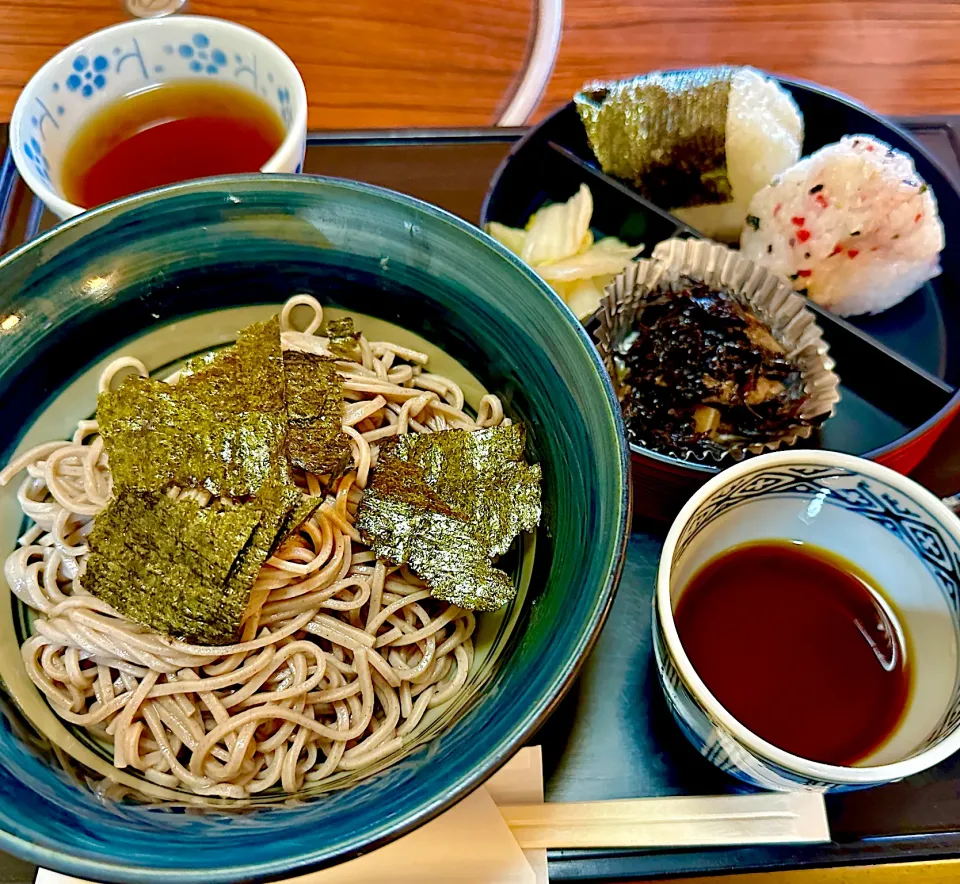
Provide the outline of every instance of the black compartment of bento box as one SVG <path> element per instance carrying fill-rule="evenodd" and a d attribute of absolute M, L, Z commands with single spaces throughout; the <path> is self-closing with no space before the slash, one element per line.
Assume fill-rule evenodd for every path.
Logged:
<path fill-rule="evenodd" d="M 639 519 L 634 526 L 623 577 L 608 623 L 573 690 L 530 743 L 542 745 L 547 799 L 561 801 L 686 794 L 719 794 L 742 791 L 746 788 L 699 756 L 675 726 L 661 697 L 652 658 L 650 622 L 654 575 L 665 529 Z M 833 844 L 808 847 L 749 847 L 726 849 L 550 851 L 550 874 L 553 881 L 620 881 L 697 874 L 960 857 L 960 756 L 922 775 L 881 789 L 827 797 Z M 400 190 L 439 205 L 476 223 L 489 179 L 522 133 L 518 131 L 482 130 L 470 132 L 358 133 L 311 135 L 305 171 L 363 180 Z M 18 180 L 8 155 L 0 171 L 0 250 L 8 251 L 56 223 Z M 960 423 L 955 422 L 914 474 L 938 494 L 960 490 Z M 960 118 L 909 120 L 906 127 L 940 160 L 954 180 L 960 183 Z M 32 868 L 0 854 L 0 878 L 18 884 L 32 882 Z M 0 127 L 0 150 L 6 130 Z"/>
<path fill-rule="evenodd" d="M 943 273 L 902 303 L 880 315 L 841 320 L 812 302 L 841 378 L 841 403 L 812 444 L 871 457 L 898 469 L 909 462 L 920 438 L 933 431 L 960 406 L 960 209 L 960 196 L 941 162 L 905 130 L 838 95 L 809 84 L 784 79 L 804 116 L 804 155 L 850 134 L 868 134 L 914 156 L 918 172 L 936 193 L 948 243 L 941 258 Z M 657 242 L 672 236 L 699 236 L 695 230 L 639 195 L 628 185 L 603 173 L 592 152 L 574 105 L 570 102 L 530 132 L 516 145 L 499 169 L 483 206 L 481 219 L 523 228 L 531 214 L 547 202 L 565 201 L 585 182 L 594 195 L 593 226 L 598 235 L 615 235 L 632 244 L 644 243 L 647 256 Z M 713 468 L 633 449 L 636 511 L 655 519 L 671 518 L 693 490 L 717 470 Z"/>

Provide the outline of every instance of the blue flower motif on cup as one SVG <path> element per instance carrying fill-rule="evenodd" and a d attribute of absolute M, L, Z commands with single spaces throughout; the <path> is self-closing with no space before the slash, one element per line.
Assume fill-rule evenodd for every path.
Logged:
<path fill-rule="evenodd" d="M 25 156 L 31 161 L 35 171 L 38 175 L 46 184 L 50 184 L 49 164 L 37 139 L 34 136 L 24 143 L 23 151 Z"/>
<path fill-rule="evenodd" d="M 181 43 L 177 48 L 177 52 L 182 59 L 189 60 L 189 67 L 192 72 L 197 73 L 205 72 L 212 75 L 220 73 L 227 63 L 227 55 L 219 48 L 210 48 L 210 40 L 205 34 L 199 33 L 193 35 L 190 42 Z M 165 47 L 165 51 L 172 51 L 172 47 Z"/>
<path fill-rule="evenodd" d="M 289 89 L 285 88 L 277 88 L 277 97 L 280 107 L 280 111 L 281 117 L 285 125 L 290 125 L 293 116 L 291 104 L 291 95 Z"/>
<path fill-rule="evenodd" d="M 85 98 L 89 98 L 98 90 L 102 90 L 107 84 L 106 72 L 110 65 L 109 59 L 102 55 L 95 56 L 92 61 L 85 55 L 79 55 L 73 62 L 73 71 L 66 79 L 67 88 L 73 92 L 79 91 Z"/>

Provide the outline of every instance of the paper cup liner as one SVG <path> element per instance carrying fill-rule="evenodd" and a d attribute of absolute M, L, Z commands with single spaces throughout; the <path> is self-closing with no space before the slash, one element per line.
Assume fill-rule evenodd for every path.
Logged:
<path fill-rule="evenodd" d="M 653 249 L 652 258 L 637 260 L 607 286 L 597 316 L 598 324 L 593 333 L 594 341 L 621 400 L 627 392 L 616 363 L 626 350 L 624 343 L 651 296 L 661 285 L 687 278 L 731 293 L 766 325 L 786 352 L 786 356 L 799 366 L 806 396 L 800 414 L 804 422 L 761 442 L 734 444 L 723 452 L 690 452 L 686 456 L 669 455 L 680 462 L 693 460 L 717 465 L 729 457 L 739 461 L 745 456 L 779 449 L 811 436 L 814 430 L 833 414 L 840 397 L 838 376 L 814 314 L 806 305 L 805 300 L 775 275 L 724 245 L 706 240 L 674 238 L 661 242 Z"/>

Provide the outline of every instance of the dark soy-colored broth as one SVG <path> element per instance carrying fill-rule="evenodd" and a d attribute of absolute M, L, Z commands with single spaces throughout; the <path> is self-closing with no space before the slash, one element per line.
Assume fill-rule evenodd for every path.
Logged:
<path fill-rule="evenodd" d="M 880 591 L 858 567 L 816 546 L 786 541 L 764 541 L 737 546 L 710 560 L 693 578 L 680 598 L 674 617 L 681 641 L 697 673 L 723 706 L 747 728 L 778 747 L 805 758 L 838 765 L 851 765 L 867 757 L 890 736 L 903 714 L 909 694 L 909 671 L 902 630 L 880 601 Z"/>

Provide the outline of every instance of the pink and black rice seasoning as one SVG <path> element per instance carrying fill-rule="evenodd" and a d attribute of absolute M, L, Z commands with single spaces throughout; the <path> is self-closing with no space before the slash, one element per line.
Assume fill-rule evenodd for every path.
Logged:
<path fill-rule="evenodd" d="M 867 135 L 857 135 L 826 146 L 777 175 L 769 185 L 754 193 L 741 235 L 741 254 L 788 281 L 796 292 L 843 316 L 880 312 L 894 306 L 940 272 L 939 255 L 944 246 L 944 232 L 933 193 L 919 175 L 911 157 Z"/>

